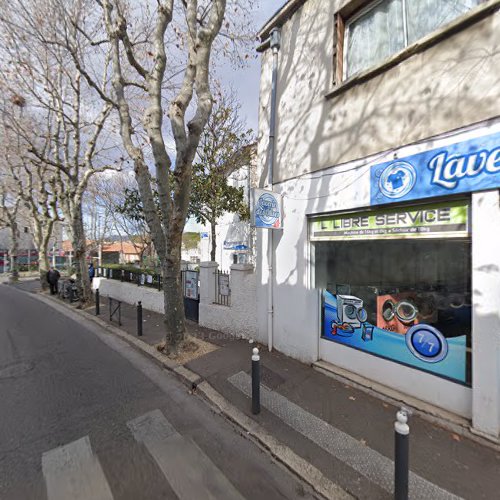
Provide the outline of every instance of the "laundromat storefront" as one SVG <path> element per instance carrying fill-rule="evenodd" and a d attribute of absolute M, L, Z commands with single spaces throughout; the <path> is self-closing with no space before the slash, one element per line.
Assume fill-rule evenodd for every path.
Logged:
<path fill-rule="evenodd" d="M 319 349 L 319 358 L 389 385 L 438 405 L 447 397 L 445 407 L 467 415 L 466 401 L 470 394 L 466 389 L 476 383 L 472 379 L 473 345 L 472 318 L 477 319 L 472 306 L 472 239 L 484 235 L 484 225 L 480 235 L 472 225 L 471 208 L 477 192 L 498 190 L 500 186 L 500 132 L 496 128 L 464 132 L 439 140 L 429 140 L 427 149 L 425 144 L 391 152 L 392 159 L 359 168 L 356 182 L 338 192 L 336 205 L 350 207 L 348 211 L 309 217 L 309 237 L 312 248 L 312 278 L 322 295 Z M 427 374 L 431 374 L 436 383 L 423 388 L 419 381 L 431 382 Z M 402 151 L 415 152 L 404 156 Z"/>
<path fill-rule="evenodd" d="M 387 207 L 365 211 L 336 214 L 311 220 L 310 239 L 314 246 L 315 276 L 316 287 L 322 289 L 322 310 L 321 339 L 340 344 L 466 385 L 471 384 L 471 274 L 470 203 L 468 198 L 430 203 Z"/>

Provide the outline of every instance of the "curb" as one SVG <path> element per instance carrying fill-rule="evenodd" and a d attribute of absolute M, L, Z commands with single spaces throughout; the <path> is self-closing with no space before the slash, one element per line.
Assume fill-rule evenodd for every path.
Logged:
<path fill-rule="evenodd" d="M 329 499 L 348 500 L 355 498 L 325 476 L 318 469 L 302 458 L 287 446 L 283 444 L 266 431 L 256 422 L 235 407 L 227 400 L 207 382 L 203 381 L 197 386 L 197 390 L 216 410 L 243 430 L 252 437 L 276 459 L 283 464 L 296 475 L 311 486 L 315 491 L 324 497 Z"/>
<path fill-rule="evenodd" d="M 257 422 L 249 417 L 229 402 L 205 380 L 193 371 L 167 358 L 159 353 L 156 348 L 147 344 L 118 328 L 83 310 L 71 308 L 57 300 L 38 293 L 31 295 L 69 317 L 74 315 L 90 320 L 109 333 L 119 337 L 132 347 L 152 359 L 156 364 L 172 373 L 182 382 L 190 388 L 196 388 L 195 394 L 199 394 L 212 408 L 215 412 L 222 415 L 243 431 L 246 437 L 252 437 L 260 447 L 268 451 L 274 458 L 308 485 L 317 493 L 325 498 L 333 500 L 352 500 L 356 498 L 344 490 L 328 478 L 318 469 L 297 454 L 290 448 L 283 444 L 270 434 Z"/>

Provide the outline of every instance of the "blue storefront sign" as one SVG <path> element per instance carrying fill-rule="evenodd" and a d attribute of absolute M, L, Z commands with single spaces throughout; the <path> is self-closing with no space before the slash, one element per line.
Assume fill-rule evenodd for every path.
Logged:
<path fill-rule="evenodd" d="M 500 188 L 500 133 L 476 138 L 375 165 L 371 166 L 370 179 L 370 194 L 371 204 L 375 205 L 421 199 L 433 197 Z"/>

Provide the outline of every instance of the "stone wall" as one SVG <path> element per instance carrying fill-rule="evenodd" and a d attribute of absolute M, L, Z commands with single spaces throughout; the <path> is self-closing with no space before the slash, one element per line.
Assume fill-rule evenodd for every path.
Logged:
<path fill-rule="evenodd" d="M 259 338 L 257 324 L 256 277 L 253 266 L 249 264 L 235 264 L 231 266 L 230 283 L 230 306 L 216 304 L 216 281 L 218 264 L 214 262 L 205 262 L 200 264 L 200 292 L 199 325 L 208 328 L 230 334 L 265 342 L 266 338 Z M 100 297 L 110 297 L 135 306 L 141 300 L 143 308 L 163 314 L 163 293 L 155 289 L 115 280 L 97 277 L 93 281 L 93 289 L 99 288 Z"/>
<path fill-rule="evenodd" d="M 143 308 L 160 313 L 164 313 L 164 298 L 163 293 L 155 289 L 137 285 L 137 284 L 126 283 L 115 280 L 102 278 L 94 278 L 93 283 L 93 289 L 99 288 L 100 297 L 111 297 L 115 299 L 135 306 L 140 300 Z"/>
<path fill-rule="evenodd" d="M 249 264 L 235 264 L 231 266 L 230 281 L 230 306 L 216 304 L 216 282 L 218 265 L 214 262 L 201 262 L 200 267 L 200 299 L 199 324 L 205 327 L 250 339 L 262 341 L 266 340 L 258 338 L 256 296 L 256 276 L 253 266 Z"/>

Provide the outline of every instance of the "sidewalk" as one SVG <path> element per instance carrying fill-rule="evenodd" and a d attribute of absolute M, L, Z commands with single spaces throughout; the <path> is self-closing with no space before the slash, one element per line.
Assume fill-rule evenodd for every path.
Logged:
<path fill-rule="evenodd" d="M 322 472 L 325 476 L 356 497 L 370 499 L 391 498 L 393 475 L 394 420 L 397 408 L 281 354 L 261 348 L 262 378 L 262 410 L 259 416 L 252 415 L 250 409 L 250 358 L 253 345 L 225 334 L 200 327 L 195 323 L 187 321 L 188 334 L 216 345 L 217 349 L 189 362 L 185 366 L 208 382 L 233 405 L 259 424 L 268 432 Z M 500 450 L 480 444 L 434 425 L 415 415 L 410 421 L 411 498 L 433 499 L 448 498 L 492 499 L 499 498 L 500 480 Z M 158 344 L 163 338 L 163 316 L 143 309 L 143 341 L 150 345 Z M 136 337 L 137 324 L 135 307 L 122 303 L 122 330 Z M 101 319 L 109 323 L 108 299 L 101 298 Z"/>

